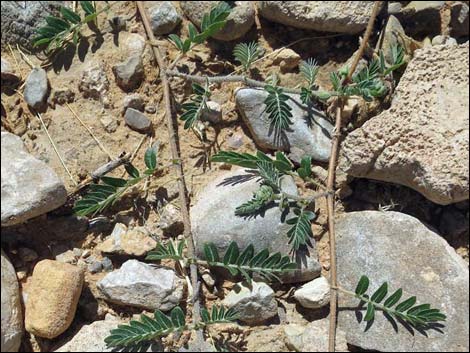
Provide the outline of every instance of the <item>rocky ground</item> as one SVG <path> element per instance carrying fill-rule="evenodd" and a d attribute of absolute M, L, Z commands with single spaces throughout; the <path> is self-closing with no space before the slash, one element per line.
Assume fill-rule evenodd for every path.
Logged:
<path fill-rule="evenodd" d="M 183 230 L 177 183 L 172 168 L 161 81 L 146 34 L 133 2 L 119 1 L 99 17 L 100 36 L 85 29 L 85 39 L 73 50 L 65 51 L 49 66 L 43 53 L 35 52 L 31 45 L 34 30 L 43 24 L 45 16 L 73 3 L 60 1 L 22 2 L 4 1 L 2 5 L 1 77 L 2 81 L 1 184 L 1 351 L 109 351 L 103 340 L 113 328 L 136 315 L 185 305 L 188 298 L 185 281 L 170 262 L 155 266 L 143 259 L 158 243 L 182 236 Z M 372 289 L 385 281 L 447 313 L 445 326 L 420 333 L 401 326 L 394 327 L 381 315 L 369 329 L 357 320 L 356 302 L 340 295 L 337 341 L 337 351 L 375 350 L 382 351 L 468 351 L 469 146 L 468 1 L 387 2 L 377 19 L 370 46 L 383 47 L 386 55 L 390 44 L 398 43 L 405 47 L 407 65 L 385 98 L 368 103 L 350 98 L 344 110 L 344 126 L 337 172 L 337 243 L 339 284 L 352 289 L 362 273 L 370 276 Z M 191 222 L 198 253 L 203 243 L 211 240 L 222 251 L 232 239 L 242 246 L 251 243 L 286 253 L 286 225 L 279 221 L 281 210 L 272 207 L 261 217 L 246 219 L 234 216 L 233 210 L 258 188 L 258 180 L 220 186 L 225 179 L 246 173 L 241 169 L 210 162 L 210 156 L 221 150 L 244 152 L 283 150 L 294 163 L 309 154 L 315 162 L 313 171 L 320 183 L 325 180 L 333 125 L 332 107 L 327 104 L 307 111 L 296 96 L 292 96 L 293 128 L 286 135 L 287 145 L 273 141 L 265 121 L 264 92 L 244 87 L 239 83 L 214 84 L 209 111 L 205 117 L 207 140 L 204 144 L 178 120 L 178 139 L 191 205 Z M 175 69 L 188 74 L 227 75 L 239 69 L 231 54 L 236 43 L 257 40 L 265 52 L 252 71 L 256 79 L 265 79 L 275 72 L 282 86 L 298 87 L 301 78 L 297 64 L 313 56 L 320 64 L 318 85 L 330 90 L 329 73 L 350 63 L 371 13 L 372 1 L 258 2 L 236 2 L 225 28 L 205 45 L 200 45 L 178 61 Z M 208 270 L 202 274 L 203 305 L 225 304 L 240 311 L 239 326 L 221 325 L 209 328 L 208 346 L 231 351 L 326 351 L 328 338 L 329 276 L 330 265 L 325 201 L 321 199 L 314 205 L 318 217 L 312 224 L 315 243 L 301 269 L 284 279 L 284 284 L 256 282 L 251 288 Z M 72 213 L 73 202 L 81 196 L 75 185 L 86 180 L 94 170 L 125 152 L 135 155 L 134 166 L 144 169 L 143 155 L 146 148 L 157 144 L 160 170 L 148 187 L 148 192 L 126 197 L 97 218 L 78 217 Z M 199 26 L 202 15 L 211 5 L 208 1 L 147 2 L 147 7 L 158 43 L 170 61 L 176 60 L 179 51 L 166 39 L 169 32 L 186 36 L 189 21 Z M 191 91 L 190 84 L 181 78 L 170 79 L 178 116 Z M 170 336 L 149 347 L 147 351 L 178 351 L 190 336 Z M 293 193 L 312 193 L 311 189 L 287 179 L 283 186 Z M 110 175 L 123 176 L 122 167 Z"/>

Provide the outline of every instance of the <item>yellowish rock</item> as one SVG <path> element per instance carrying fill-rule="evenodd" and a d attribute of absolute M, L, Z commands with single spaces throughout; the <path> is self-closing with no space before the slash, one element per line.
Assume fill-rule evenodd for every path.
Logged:
<path fill-rule="evenodd" d="M 156 247 L 157 243 L 148 233 L 146 229 L 142 227 L 137 227 L 130 230 L 123 224 L 117 223 L 111 235 L 101 244 L 97 248 L 98 251 L 107 254 L 124 254 L 134 256 L 143 256 Z"/>
<path fill-rule="evenodd" d="M 36 265 L 33 272 L 32 281 L 28 291 L 28 298 L 25 310 L 25 327 L 28 332 L 37 336 L 50 339 L 54 338 L 63 333 L 70 325 L 74 317 L 81 292 L 84 279 L 84 271 L 78 267 L 73 265 L 51 260 L 43 260 Z"/>

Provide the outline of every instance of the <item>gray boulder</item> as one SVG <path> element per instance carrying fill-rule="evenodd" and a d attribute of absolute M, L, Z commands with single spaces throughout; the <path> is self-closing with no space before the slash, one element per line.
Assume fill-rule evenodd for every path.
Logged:
<path fill-rule="evenodd" d="M 235 309 L 238 314 L 238 319 L 243 322 L 252 325 L 260 324 L 273 317 L 278 314 L 277 307 L 277 303 L 274 295 L 274 291 L 266 284 L 262 282 L 253 282 L 249 285 L 246 283 L 237 283 L 232 290 L 227 295 L 223 301 L 224 306 Z"/>
<path fill-rule="evenodd" d="M 468 157 L 469 135 L 469 82 L 468 75 L 464 75 L 469 65 L 469 48 L 468 43 L 457 46 L 434 46 L 416 51 L 396 89 L 391 108 L 370 119 L 363 125 L 349 134 L 342 143 L 339 161 L 339 171 L 355 177 L 373 179 L 407 186 L 419 192 L 431 201 L 444 205 L 469 199 L 469 162 Z M 447 65 L 437 65 L 443 62 Z"/>
<path fill-rule="evenodd" d="M 1 44 L 3 48 L 7 43 L 14 45 L 18 44 L 30 50 L 34 50 L 32 39 L 36 36 L 35 30 L 45 25 L 45 17 L 52 15 L 57 15 L 59 11 L 60 6 L 64 5 L 64 1 L 26 1 L 22 2 L 14 1 L 2 1 L 1 4 Z"/>
<path fill-rule="evenodd" d="M 1 226 L 8 226 L 24 222 L 29 219 L 48 212 L 59 207 L 65 203 L 67 196 L 66 190 L 63 183 L 52 169 L 43 162 L 35 158 L 27 152 L 20 138 L 8 132 L 1 132 L 1 198 L 2 202 L 1 215 Z"/>
<path fill-rule="evenodd" d="M 254 23 L 255 17 L 255 11 L 253 7 L 253 3 L 249 1 L 235 1 L 224 27 L 213 36 L 216 39 L 223 41 L 231 41 L 243 37 L 251 28 Z M 211 8 L 217 4 L 217 2 L 211 1 L 180 1 L 181 8 L 186 16 L 198 27 L 200 27 L 203 15 L 210 12 Z"/>
<path fill-rule="evenodd" d="M 363 31 L 366 27 L 373 8 L 373 1 L 260 1 L 258 4 L 260 15 L 269 20 L 298 28 L 307 29 L 318 31 L 333 32 L 353 34 Z"/>
<path fill-rule="evenodd" d="M 157 267 L 134 260 L 127 260 L 121 267 L 121 268 L 110 273 L 97 283 L 97 286 L 105 296 L 105 299 L 113 303 L 155 310 L 156 309 L 166 311 L 170 310 L 180 303 L 183 297 L 184 289 L 184 281 L 178 277 L 172 269 L 161 267 Z"/>
<path fill-rule="evenodd" d="M 236 242 L 241 249 L 252 243 L 256 251 L 260 251 L 266 248 L 271 252 L 278 252 L 289 255 L 291 248 L 288 242 L 287 232 L 290 226 L 281 220 L 285 218 L 291 218 L 292 214 L 284 215 L 276 204 L 265 210 L 262 214 L 251 217 L 241 217 L 234 214 L 236 207 L 252 199 L 253 194 L 260 186 L 259 179 L 241 168 L 237 168 L 232 171 L 222 175 L 214 180 L 202 190 L 198 199 L 190 211 L 192 228 L 198 256 L 204 256 L 203 249 L 205 243 L 213 242 L 219 251 L 219 255 L 223 255 L 232 241 Z M 300 269 L 289 273 L 282 277 L 284 282 L 298 282 L 307 281 L 319 276 L 321 268 L 317 260 L 317 251 L 313 248 L 308 251 L 298 251 L 296 259 Z M 282 187 L 285 192 L 297 195 L 297 189 L 292 177 L 285 177 L 282 182 Z"/>
<path fill-rule="evenodd" d="M 182 19 L 180 15 L 175 8 L 171 1 L 165 1 L 160 4 L 156 5 L 149 9 L 149 15 L 152 29 L 155 35 L 161 35 L 170 33 L 181 23 Z"/>
<path fill-rule="evenodd" d="M 1 252 L 1 352 L 17 352 L 20 345 L 23 333 L 23 325 L 22 310 L 17 278 L 15 270 L 3 250 Z"/>
<path fill-rule="evenodd" d="M 44 108 L 47 98 L 49 91 L 49 87 L 46 70 L 39 68 L 33 68 L 25 81 L 24 98 L 28 105 L 36 110 L 40 110 Z"/>
<path fill-rule="evenodd" d="M 469 273 L 467 264 L 444 239 L 413 217 L 397 212 L 364 211 L 343 214 L 337 219 L 337 244 L 338 282 L 346 289 L 353 290 L 362 274 L 370 278 L 370 292 L 375 291 L 385 280 L 389 285 L 389 294 L 400 287 L 404 290 L 403 299 L 416 294 L 419 303 L 429 303 L 434 308 L 438 308 L 447 315 L 448 319 L 443 326 L 421 332 L 416 331 L 412 332 L 399 323 L 395 327 L 378 311 L 374 323 L 367 329 L 364 322 L 358 323 L 357 313 L 353 310 L 339 310 L 339 327 L 347 333 L 348 344 L 367 350 L 378 351 L 425 351 L 469 351 L 469 299 L 468 295 Z M 339 307 L 357 307 L 358 303 L 357 299 L 340 294 Z"/>
<path fill-rule="evenodd" d="M 321 112 L 312 107 L 308 107 L 302 104 L 299 95 L 289 95 L 292 99 L 287 102 L 292 109 L 292 124 L 289 130 L 279 134 L 270 127 L 270 123 L 267 112 L 266 114 L 264 101 L 269 94 L 261 89 L 244 88 L 238 90 L 235 97 L 237 107 L 250 130 L 257 145 L 265 149 L 279 150 L 289 152 L 289 157 L 298 163 L 305 155 L 309 155 L 315 160 L 325 162 L 329 159 L 331 144 L 331 135 L 333 128 L 331 124 Z"/>

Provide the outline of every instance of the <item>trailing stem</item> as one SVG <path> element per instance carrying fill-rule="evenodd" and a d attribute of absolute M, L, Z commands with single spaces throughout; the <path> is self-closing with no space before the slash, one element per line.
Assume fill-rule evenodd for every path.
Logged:
<path fill-rule="evenodd" d="M 153 45 L 152 49 L 158 65 L 160 69 L 160 74 L 163 90 L 165 113 L 167 124 L 171 154 L 174 161 L 180 161 L 174 165 L 178 179 L 179 199 L 180 199 L 182 216 L 184 225 L 184 235 L 188 243 L 188 253 L 192 258 L 194 255 L 194 242 L 192 237 L 187 194 L 183 170 L 176 139 L 176 132 L 174 126 L 175 121 L 172 110 L 172 106 L 170 93 L 170 89 L 167 77 L 166 64 L 158 45 Z M 193 320 L 193 324 L 197 326 L 200 319 L 200 314 L 198 274 L 198 270 L 196 264 L 191 264 L 190 268 L 190 272 L 192 288 Z M 153 33 L 144 5 L 142 1 L 137 1 L 136 3 L 149 40 L 153 43 L 156 43 L 156 39 Z M 202 330 L 197 330 L 197 339 L 202 343 Z"/>
<path fill-rule="evenodd" d="M 335 347 L 337 312 L 337 276 L 336 253 L 336 241 L 334 215 L 335 217 L 334 205 L 335 201 L 334 197 L 335 175 L 339 146 L 341 129 L 341 114 L 343 102 L 342 98 L 338 98 L 336 112 L 335 127 L 331 145 L 331 151 L 329 163 L 327 185 L 327 190 L 333 191 L 327 197 L 328 224 L 329 230 L 330 254 L 330 283 L 331 287 L 330 306 L 329 341 L 329 351 L 334 353 Z M 347 78 L 343 81 L 343 85 L 348 83 L 353 75 L 366 47 L 369 38 L 371 34 L 376 17 L 381 6 L 381 1 L 375 1 L 372 11 L 362 42 L 348 74 Z"/>

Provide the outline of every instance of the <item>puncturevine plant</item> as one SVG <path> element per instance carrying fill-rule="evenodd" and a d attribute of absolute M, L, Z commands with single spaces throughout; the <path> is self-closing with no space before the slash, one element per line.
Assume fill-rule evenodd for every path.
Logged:
<path fill-rule="evenodd" d="M 404 64 L 404 52 L 400 46 L 391 47 L 392 60 L 388 63 L 381 51 L 366 66 L 357 72 L 351 73 L 347 67 L 329 75 L 333 89 L 329 91 L 319 90 L 315 82 L 319 68 L 314 58 L 301 62 L 298 68 L 306 83 L 300 88 L 288 88 L 279 86 L 275 77 L 265 82 L 250 78 L 250 67 L 263 53 L 256 42 L 237 44 L 233 53 L 236 61 L 240 63 L 244 74 L 238 75 L 207 77 L 188 75 L 171 69 L 178 60 L 189 52 L 194 46 L 202 44 L 224 26 L 231 9 L 229 2 L 219 2 L 203 17 L 199 32 L 193 24 L 188 25 L 189 37 L 184 39 L 172 34 L 168 38 L 180 52 L 180 56 L 165 73 L 168 77 L 179 77 L 192 82 L 192 94 L 181 106 L 180 118 L 186 130 L 194 130 L 203 141 L 203 125 L 198 124 L 209 100 L 211 82 L 240 82 L 248 86 L 262 88 L 268 93 L 264 103 L 271 127 L 277 134 L 290 128 L 292 115 L 288 93 L 298 93 L 305 105 L 324 102 L 332 97 L 343 99 L 357 95 L 368 101 L 385 96 L 388 90 L 385 80 L 393 80 L 393 72 Z M 304 247 L 312 246 L 313 236 L 310 223 L 318 216 L 311 210 L 315 200 L 333 193 L 314 179 L 310 157 L 304 157 L 297 168 L 282 152 L 277 152 L 274 158 L 260 151 L 255 154 L 220 151 L 212 157 L 212 161 L 231 164 L 249 169 L 258 176 L 261 182 L 258 190 L 254 192 L 252 198 L 231 211 L 234 217 L 252 216 L 277 202 L 280 208 L 293 210 L 294 216 L 285 221 L 290 226 L 286 240 L 290 245 L 293 253 Z M 191 266 L 195 266 L 196 270 L 203 268 L 225 268 L 234 277 L 241 276 L 250 284 L 254 276 L 269 281 L 280 281 L 280 275 L 296 269 L 291 254 L 271 253 L 266 249 L 256 253 L 252 244 L 241 250 L 236 242 L 231 243 L 224 255 L 220 257 L 214 244 L 204 244 L 203 258 L 196 258 L 188 246 L 191 239 L 177 242 L 173 240 L 159 244 L 156 249 L 148 254 L 146 259 L 150 261 L 171 260 L 177 262 L 184 275 Z M 235 322 L 238 314 L 232 309 L 214 305 L 210 311 L 202 307 L 199 313 L 201 320 L 186 323 L 186 315 L 180 307 L 175 307 L 168 315 L 157 310 L 153 316 L 142 315 L 139 320 L 133 320 L 114 329 L 106 339 L 107 346 L 121 348 L 132 347 L 177 332 L 192 330 L 201 330 L 210 325 Z M 378 310 L 388 316 L 421 329 L 439 321 L 445 321 L 446 317 L 439 309 L 431 308 L 430 304 L 418 304 L 415 296 L 402 300 L 403 292 L 401 288 L 389 295 L 388 284 L 384 283 L 372 293 L 368 294 L 369 278 L 362 275 L 354 291 L 339 287 L 334 288 L 343 294 L 357 297 L 360 306 L 366 306 L 365 321 L 372 322 Z M 77 214 L 83 216 L 93 216 L 103 212 L 140 184 L 156 176 L 159 167 L 156 148 L 148 148 L 144 157 L 146 169 L 140 172 L 129 161 L 123 165 L 129 175 L 127 179 L 103 176 L 88 186 L 88 192 L 75 203 L 74 209 Z M 96 21 L 98 14 L 109 9 L 108 5 L 98 12 L 93 2 L 81 1 L 81 7 L 86 17 L 63 7 L 60 17 L 48 17 L 46 26 L 38 30 L 38 36 L 35 40 L 35 46 L 45 46 L 45 52 L 50 55 L 80 41 L 80 28 L 85 24 Z M 281 190 L 281 178 L 286 175 L 298 179 L 322 189 L 311 197 L 291 195 Z"/>

